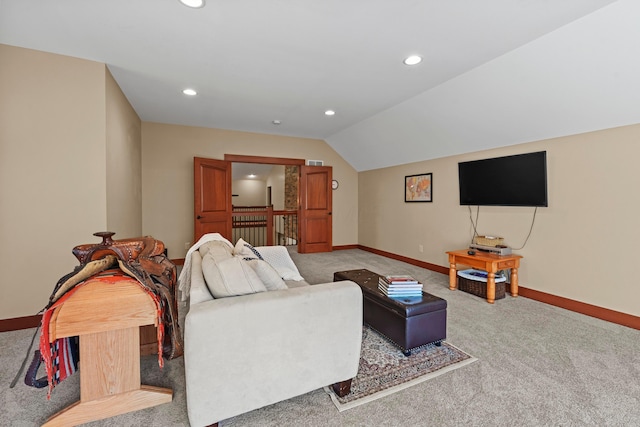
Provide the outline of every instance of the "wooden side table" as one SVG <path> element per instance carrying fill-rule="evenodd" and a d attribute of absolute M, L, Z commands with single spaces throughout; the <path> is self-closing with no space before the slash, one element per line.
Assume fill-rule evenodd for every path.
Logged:
<path fill-rule="evenodd" d="M 111 283 L 89 278 L 64 304 L 56 308 L 49 323 L 49 340 L 78 335 L 81 360 L 80 379 L 80 400 L 50 417 L 43 426 L 67 426 L 76 425 L 170 402 L 172 398 L 172 389 L 140 384 L 140 327 L 146 325 L 156 325 L 157 313 L 154 301 L 132 278 L 123 278 Z"/>
<path fill-rule="evenodd" d="M 522 256 L 514 254 L 508 255 L 498 255 L 486 252 L 476 250 L 474 255 L 468 254 L 468 249 L 463 250 L 451 251 L 448 252 L 450 268 L 449 273 L 449 287 L 451 291 L 457 289 L 457 272 L 456 268 L 457 264 L 463 264 L 475 268 L 487 271 L 487 302 L 493 304 L 495 300 L 495 274 L 500 270 L 511 269 L 511 279 L 510 294 L 514 297 L 518 297 L 518 271 L 520 260 Z"/>

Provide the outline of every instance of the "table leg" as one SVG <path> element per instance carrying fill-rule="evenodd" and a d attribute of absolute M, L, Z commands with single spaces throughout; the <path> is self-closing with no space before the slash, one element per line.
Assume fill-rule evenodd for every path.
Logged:
<path fill-rule="evenodd" d="M 449 278 L 449 286 L 450 290 L 455 290 L 457 287 L 457 279 L 456 264 L 457 263 L 454 262 L 450 263 Z"/>
<path fill-rule="evenodd" d="M 55 414 L 46 421 L 42 427 L 73 426 L 167 403 L 172 402 L 172 389 L 140 385 L 140 358 L 139 325 L 126 328 L 80 335 L 79 346 L 83 363 L 80 375 L 80 400 Z"/>
<path fill-rule="evenodd" d="M 511 271 L 511 284 L 510 288 L 511 296 L 513 297 L 517 297 L 518 295 L 518 269 L 516 268 L 512 268 Z"/>
<path fill-rule="evenodd" d="M 495 272 L 488 272 L 487 281 L 487 301 L 488 303 L 493 304 L 495 300 Z"/>

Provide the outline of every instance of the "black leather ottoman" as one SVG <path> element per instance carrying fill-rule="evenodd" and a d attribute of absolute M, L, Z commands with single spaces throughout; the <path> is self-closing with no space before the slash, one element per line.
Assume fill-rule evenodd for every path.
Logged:
<path fill-rule="evenodd" d="M 356 283 L 362 288 L 364 300 L 364 322 L 385 336 L 401 348 L 405 355 L 410 355 L 412 349 L 426 344 L 433 343 L 439 345 L 442 340 L 446 339 L 446 313 L 447 301 L 423 291 L 422 298 L 389 298 L 378 289 L 378 282 L 380 275 L 365 269 L 343 271 L 334 273 L 334 281 L 350 280 Z"/>

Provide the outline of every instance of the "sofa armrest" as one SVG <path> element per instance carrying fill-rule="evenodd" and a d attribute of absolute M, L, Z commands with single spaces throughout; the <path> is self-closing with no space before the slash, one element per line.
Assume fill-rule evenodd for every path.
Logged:
<path fill-rule="evenodd" d="M 185 319 L 185 371 L 188 413 L 192 425 L 207 425 L 341 381 L 356 377 L 359 363 L 362 332 L 362 294 L 359 286 L 349 281 L 345 281 L 213 300 L 192 305 Z"/>

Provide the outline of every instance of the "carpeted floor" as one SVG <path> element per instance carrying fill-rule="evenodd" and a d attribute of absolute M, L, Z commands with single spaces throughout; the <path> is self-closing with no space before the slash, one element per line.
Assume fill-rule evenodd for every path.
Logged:
<path fill-rule="evenodd" d="M 291 254 L 303 275 L 311 284 L 332 281 L 333 271 L 366 268 L 381 274 L 411 274 L 423 282 L 426 291 L 448 300 L 448 321 L 447 340 L 479 359 L 474 363 L 378 400 L 340 413 L 322 389 L 224 421 L 221 426 L 538 426 L 640 426 L 640 331 L 609 323 L 523 298 L 506 297 L 492 305 L 477 297 L 458 291 L 449 291 L 447 276 L 359 250 L 346 250 L 323 254 Z M 39 426 L 46 418 L 79 398 L 79 376 L 75 375 L 55 388 L 50 402 L 46 400 L 46 390 L 33 389 L 20 384 L 13 389 L 8 388 L 28 346 L 33 330 L 0 333 L 0 406 L 2 410 L 0 426 Z M 173 388 L 174 396 L 172 403 L 92 423 L 91 426 L 188 426 L 182 358 L 167 362 L 164 369 L 160 370 L 154 357 L 144 357 L 143 362 L 143 383 Z"/>

